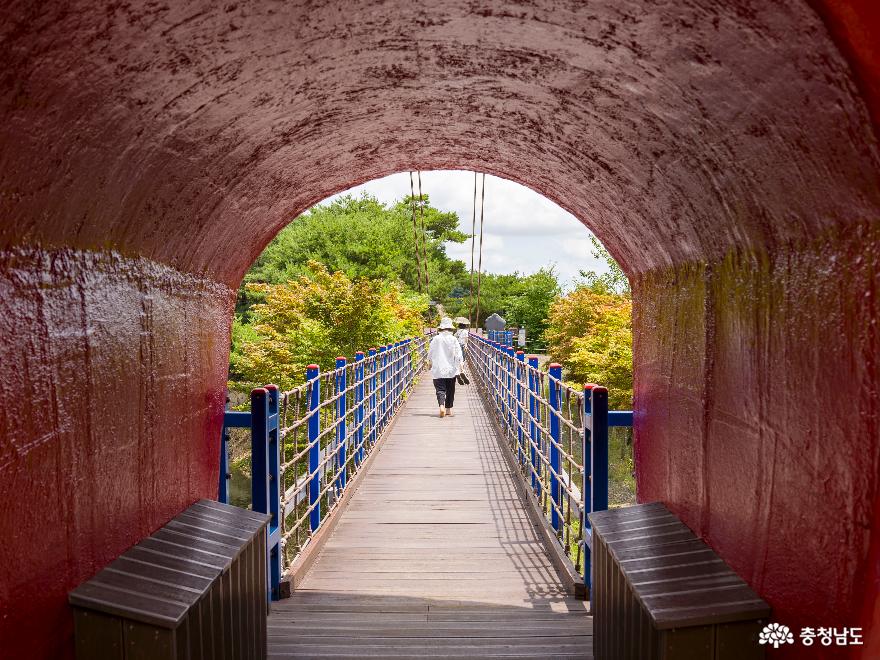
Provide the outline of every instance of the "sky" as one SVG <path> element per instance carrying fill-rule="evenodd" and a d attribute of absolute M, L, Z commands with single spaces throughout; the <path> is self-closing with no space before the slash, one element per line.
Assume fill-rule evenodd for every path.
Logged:
<path fill-rule="evenodd" d="M 589 232 L 575 217 L 545 197 L 515 182 L 486 174 L 483 251 L 483 272 L 532 274 L 542 267 L 554 265 L 560 283 L 568 289 L 580 269 L 607 272 L 606 264 L 592 256 Z M 458 214 L 461 230 L 470 233 L 473 212 L 474 172 L 440 170 L 421 172 L 422 191 L 429 195 L 432 206 L 444 211 L 454 211 Z M 410 193 L 409 173 L 404 172 L 371 181 L 329 198 L 350 194 L 369 193 L 385 204 L 393 202 Z M 447 252 L 452 258 L 464 260 L 469 268 L 471 246 L 468 240 L 465 244 L 447 243 Z M 479 199 L 477 213 L 479 229 Z"/>

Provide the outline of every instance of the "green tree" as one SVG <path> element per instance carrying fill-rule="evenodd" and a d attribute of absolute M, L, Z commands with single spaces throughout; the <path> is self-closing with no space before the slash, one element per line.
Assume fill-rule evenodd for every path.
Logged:
<path fill-rule="evenodd" d="M 427 308 L 427 296 L 404 291 L 400 286 L 362 278 L 353 280 L 341 271 L 331 272 L 322 264 L 312 261 L 307 264 L 307 274 L 280 284 L 254 283 L 247 285 L 248 291 L 260 294 L 263 300 L 251 307 L 251 324 L 245 324 L 238 320 L 233 332 L 234 339 L 230 373 L 238 379 L 232 384 L 244 389 L 272 382 L 286 390 L 303 381 L 306 365 L 316 362 L 323 369 L 331 369 L 338 354 L 353 358 L 355 351 L 387 343 L 420 333 L 423 328 L 423 315 Z"/>
<path fill-rule="evenodd" d="M 580 275 L 584 280 L 584 285 L 598 293 L 607 293 L 631 296 L 629 279 L 615 260 L 595 236 L 589 235 L 593 248 L 592 252 L 593 256 L 606 262 L 608 268 L 607 272 L 599 274 L 594 271 L 580 271 Z"/>
<path fill-rule="evenodd" d="M 424 250 L 427 254 L 431 298 L 444 300 L 463 284 L 466 278 L 464 262 L 449 259 L 444 242 L 463 242 L 469 237 L 458 230 L 458 218 L 455 213 L 441 211 L 431 206 L 429 198 L 424 195 L 421 203 L 408 197 L 388 207 L 370 195 L 355 197 L 349 195 L 325 204 L 318 204 L 297 218 L 277 235 L 258 258 L 245 277 L 239 296 L 237 311 L 247 321 L 251 305 L 261 302 L 263 294 L 260 289 L 248 289 L 247 284 L 260 283 L 278 284 L 308 274 L 308 261 L 321 262 L 332 272 L 339 271 L 351 279 L 362 278 L 389 281 L 401 281 L 412 290 L 419 290 L 419 263 L 422 258 L 421 216 L 424 212 L 425 236 Z M 412 201 L 416 203 L 419 228 L 414 238 L 412 222 Z M 417 257 L 416 239 L 420 246 Z"/>
<path fill-rule="evenodd" d="M 551 304 L 560 293 L 560 287 L 552 267 L 539 269 L 536 273 L 519 279 L 515 290 L 509 298 L 506 307 L 508 323 L 515 326 L 525 327 L 530 337 L 538 337 L 542 336 L 547 326 L 547 321 Z"/>
<path fill-rule="evenodd" d="M 549 353 L 564 366 L 567 379 L 582 385 L 590 382 L 606 386 L 609 391 L 609 407 L 614 408 L 629 408 L 632 404 L 633 385 L 632 370 L 632 311 L 631 300 L 627 295 L 597 291 L 588 286 L 581 286 L 571 293 L 556 300 L 550 307 L 548 326 L 544 334 Z"/>

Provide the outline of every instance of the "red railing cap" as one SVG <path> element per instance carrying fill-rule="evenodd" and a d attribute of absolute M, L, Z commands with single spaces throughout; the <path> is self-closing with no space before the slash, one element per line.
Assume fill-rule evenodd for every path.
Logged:
<path fill-rule="evenodd" d="M 344 356 L 337 356 L 335 359 L 338 361 L 342 360 L 347 361 L 347 358 Z"/>
<path fill-rule="evenodd" d="M 307 366 L 307 370 L 319 370 L 319 366 L 316 364 L 311 364 Z"/>
<path fill-rule="evenodd" d="M 555 368 L 562 368 L 562 365 L 558 363 L 554 362 L 549 364 L 548 368 L 552 369 Z"/>

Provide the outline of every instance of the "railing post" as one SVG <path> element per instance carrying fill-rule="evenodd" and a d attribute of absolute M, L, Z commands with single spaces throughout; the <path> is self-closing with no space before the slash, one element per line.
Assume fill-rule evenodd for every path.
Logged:
<path fill-rule="evenodd" d="M 482 347 L 483 352 L 482 357 L 482 362 L 481 366 L 487 387 L 487 396 L 491 396 L 492 388 L 491 377 L 491 345 L 489 341 L 485 340 Z"/>
<path fill-rule="evenodd" d="M 402 369 L 403 365 L 402 360 L 402 341 L 395 342 L 395 386 L 394 390 L 395 408 L 395 412 L 399 407 L 401 402 L 400 395 L 402 380 Z"/>
<path fill-rule="evenodd" d="M 488 353 L 489 371 L 490 376 L 489 381 L 491 385 L 491 394 L 493 401 L 493 405 L 496 409 L 497 414 L 498 403 L 497 380 L 497 350 L 494 341 L 490 340 Z"/>
<path fill-rule="evenodd" d="M 608 450 L 608 390 L 604 387 L 596 386 L 591 389 L 591 410 L 590 421 L 592 460 L 592 510 L 597 511 L 607 510 L 608 504 L 609 461 Z"/>
<path fill-rule="evenodd" d="M 519 465 L 524 465 L 524 445 L 523 422 L 523 388 L 522 383 L 525 358 L 524 351 L 518 350 L 516 353 L 516 394 L 517 438 L 517 452 Z"/>
<path fill-rule="evenodd" d="M 531 481 L 533 490 L 540 500 L 541 483 L 538 477 L 540 474 L 540 460 L 537 449 L 538 445 L 539 430 L 535 421 L 538 416 L 539 406 L 535 396 L 538 390 L 538 381 L 536 374 L 538 367 L 538 357 L 532 355 L 528 357 L 528 368 L 529 405 L 530 419 L 529 423 L 530 441 L 530 457 L 533 471 Z"/>
<path fill-rule="evenodd" d="M 406 342 L 402 340 L 398 343 L 398 408 L 403 404 L 403 393 L 405 389 L 406 377 L 406 363 L 405 359 L 406 353 Z"/>
<path fill-rule="evenodd" d="M 406 370 L 406 362 L 405 358 L 406 354 L 406 340 L 401 340 L 398 344 L 398 397 L 399 405 L 402 405 L 403 399 L 403 394 L 406 388 L 407 377 Z"/>
<path fill-rule="evenodd" d="M 358 351 L 355 356 L 355 378 L 356 382 L 355 395 L 355 422 L 356 426 L 354 454 L 355 460 L 355 465 L 359 466 L 363 462 L 364 450 L 364 401 L 365 389 L 364 385 L 365 377 L 365 371 L 364 367 L 365 355 L 362 351 Z"/>
<path fill-rule="evenodd" d="M 388 345 L 388 365 L 387 410 L 387 418 L 386 423 L 388 423 L 393 416 L 395 407 L 396 373 L 396 342 L 393 342 Z"/>
<path fill-rule="evenodd" d="M 414 350 L 417 350 L 417 344 L 414 348 L 413 339 L 407 339 L 405 343 L 405 362 L 407 374 L 407 385 L 406 389 L 409 390 L 414 379 L 415 375 L 415 371 L 413 357 Z"/>
<path fill-rule="evenodd" d="M 379 349 L 379 360 L 381 365 L 380 372 L 380 412 L 379 419 L 380 429 L 384 429 L 386 423 L 387 403 L 387 384 L 388 376 L 387 372 L 388 358 L 388 346 L 381 346 Z"/>
<path fill-rule="evenodd" d="M 592 577 L 591 573 L 592 563 L 591 559 L 592 547 L 592 532 L 589 514 L 593 511 L 592 492 L 593 485 L 592 464 L 591 418 L 592 406 L 592 389 L 596 386 L 593 384 L 584 384 L 582 416 L 583 420 L 582 455 L 584 465 L 581 491 L 583 499 L 583 511 L 584 563 L 584 584 L 592 604 L 592 593 L 591 589 Z"/>
<path fill-rule="evenodd" d="M 340 491 L 346 487 L 347 475 L 347 436 L 346 431 L 347 397 L 346 393 L 347 385 L 347 360 L 344 356 L 336 357 L 335 365 L 337 370 L 336 377 L 336 392 L 339 397 L 336 402 L 336 411 L 339 422 L 336 428 L 336 445 L 339 449 L 337 454 L 339 471 L 336 481 L 336 488 Z"/>
<path fill-rule="evenodd" d="M 502 351 L 500 343 L 496 342 L 493 344 L 494 386 L 496 397 L 496 410 L 501 422 L 503 420 L 503 395 L 501 385 Z"/>
<path fill-rule="evenodd" d="M 224 422 L 221 431 L 219 476 L 218 493 L 218 502 L 225 504 L 229 504 L 229 482 L 228 445 L 229 436 L 225 420 L 225 410 L 224 413 Z M 229 401 L 227 396 L 225 409 L 228 409 Z"/>
<path fill-rule="evenodd" d="M 316 531 L 320 525 L 321 516 L 320 509 L 320 488 L 321 476 L 318 470 L 320 459 L 320 390 L 319 367 L 315 364 L 307 366 L 306 381 L 312 383 L 308 391 L 308 408 L 310 416 L 307 427 L 308 431 L 309 451 L 308 456 L 309 472 L 312 476 L 309 483 L 309 506 L 313 508 L 310 513 L 310 528 L 312 532 Z"/>
<path fill-rule="evenodd" d="M 370 428 L 369 441 L 371 448 L 376 439 L 377 409 L 377 368 L 378 360 L 376 348 L 370 348 L 368 354 L 371 359 L 372 369 L 370 376 L 369 396 L 370 398 L 369 410 L 370 416 Z"/>
<path fill-rule="evenodd" d="M 503 377 L 504 369 L 505 353 L 502 344 L 499 343 L 495 350 L 496 360 L 496 381 L 498 405 L 498 411 L 499 421 L 504 425 L 506 421 L 505 416 L 504 376 Z"/>
<path fill-rule="evenodd" d="M 513 422 L 514 416 L 513 400 L 514 396 L 514 379 L 513 372 L 515 368 L 515 361 L 513 348 L 508 346 L 504 350 L 505 358 L 505 376 L 506 388 L 507 410 L 507 421 L 508 431 L 513 437 L 514 426 Z"/>
<path fill-rule="evenodd" d="M 551 436 L 549 461 L 551 470 L 549 476 L 551 497 L 556 506 L 551 508 L 551 522 L 554 530 L 559 531 L 560 527 L 559 513 L 555 507 L 561 507 L 560 486 L 558 476 L 560 469 L 560 454 L 558 445 L 560 441 L 560 423 L 559 419 L 560 399 L 560 386 L 558 381 L 561 380 L 562 372 L 561 365 L 554 363 L 549 366 L 549 377 L 548 382 L 549 402 L 551 410 L 550 419 L 550 432 Z"/>
<path fill-rule="evenodd" d="M 588 516 L 589 512 L 606 510 L 608 506 L 608 396 L 606 388 L 590 384 L 584 386 L 584 408 L 583 412 L 584 424 L 583 452 L 584 472 L 582 493 L 584 498 L 583 520 L 584 528 L 584 583 L 591 602 L 591 609 L 593 605 L 592 576 L 592 531 Z"/>
<path fill-rule="evenodd" d="M 279 395 L 277 385 L 268 385 L 263 388 L 257 388 L 251 391 L 251 441 L 252 463 L 252 507 L 255 512 L 270 514 L 271 518 L 267 531 L 267 562 L 269 593 L 269 599 L 278 600 L 281 573 L 280 520 L 280 462 L 278 428 Z"/>

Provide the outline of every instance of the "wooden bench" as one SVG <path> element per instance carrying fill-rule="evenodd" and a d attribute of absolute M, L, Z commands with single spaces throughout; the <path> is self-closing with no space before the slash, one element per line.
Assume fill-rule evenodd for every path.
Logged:
<path fill-rule="evenodd" d="M 770 607 L 711 549 L 660 502 L 589 514 L 592 533 L 594 633 L 596 659 L 671 660 L 747 660 L 764 657 L 764 647 L 758 643 L 758 636 L 770 614 Z"/>
<path fill-rule="evenodd" d="M 268 610 L 266 532 L 269 516 L 202 499 L 175 517 L 159 530 L 124 553 L 92 578 L 70 592 L 69 601 L 74 610 L 76 656 L 78 660 L 152 660 L 265 658 L 267 646 L 266 625 Z"/>

